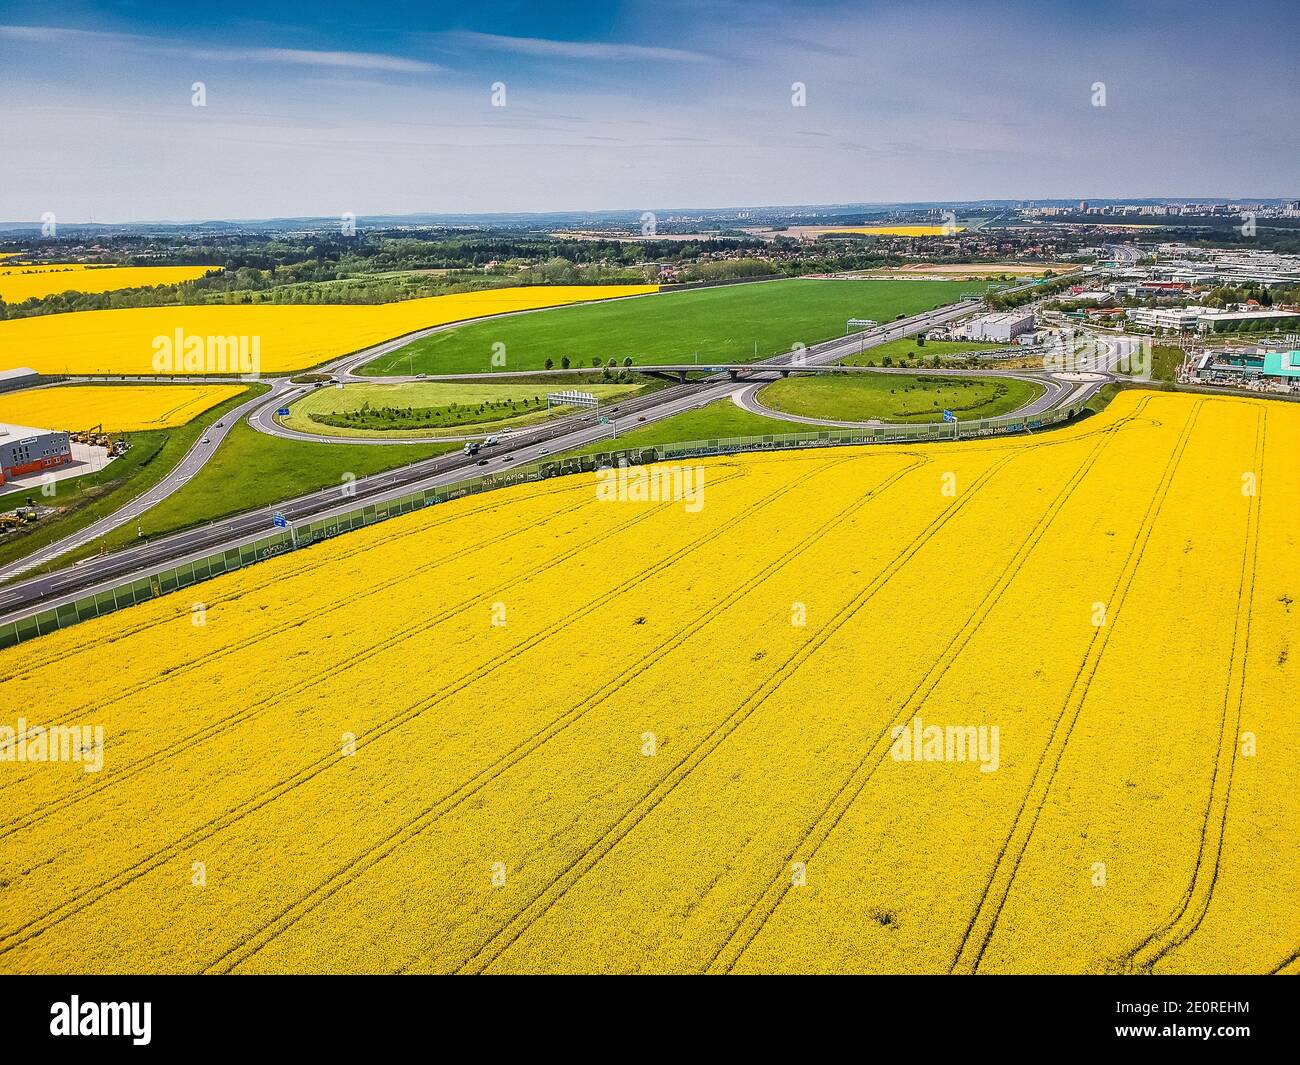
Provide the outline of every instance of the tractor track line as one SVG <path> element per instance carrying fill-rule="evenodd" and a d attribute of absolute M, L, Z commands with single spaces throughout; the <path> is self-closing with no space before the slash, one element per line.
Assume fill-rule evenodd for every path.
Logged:
<path fill-rule="evenodd" d="M 1218 876 L 1240 734 L 1240 723 L 1245 691 L 1252 609 L 1258 556 L 1260 513 L 1267 417 L 1266 407 L 1258 412 L 1253 471 L 1257 471 L 1258 483 L 1256 493 L 1249 497 L 1246 526 L 1233 631 L 1232 651 L 1225 685 L 1219 743 L 1192 876 L 1174 913 L 1129 954 L 1125 963 L 1129 972 L 1150 972 L 1163 957 L 1187 940 L 1199 927 L 1207 911 Z M 1206 861 L 1207 853 L 1212 854 L 1212 860 Z"/>
<path fill-rule="evenodd" d="M 288 688 L 268 696 L 233 714 L 134 761 L 103 782 L 49 803 L 37 810 L 31 811 L 0 826 L 0 838 L 38 823 L 51 815 L 98 794 L 173 756 L 245 722 L 326 681 L 334 678 L 379 655 L 387 652 L 445 622 L 507 588 L 525 581 L 586 550 L 607 536 L 618 534 L 660 512 L 672 504 L 660 504 L 653 509 L 594 536 L 552 558 L 537 564 L 494 589 L 471 596 L 431 617 L 422 617 L 410 625 L 389 634 L 356 653 L 322 671 L 303 678 Z M 523 645 L 518 645 L 505 654 L 515 654 Z"/>
<path fill-rule="evenodd" d="M 1014 582 L 1024 561 L 1034 552 L 1058 516 L 1095 465 L 1119 427 L 1117 423 L 1087 454 L 1049 505 L 1028 536 L 1014 552 L 991 587 L 927 672 L 921 677 L 870 747 L 782 861 L 780 874 L 756 900 L 706 964 L 706 971 L 731 972 L 754 939 L 762 932 L 790 887 L 784 873 L 798 857 L 809 866 L 868 784 L 889 750 L 893 728 L 911 718 L 923 705 Z"/>
<path fill-rule="evenodd" d="M 903 568 L 920 547 L 968 503 L 993 476 L 1015 457 L 1014 451 L 990 464 L 961 499 L 943 510 L 859 592 L 755 690 L 673 767 L 665 778 L 651 788 L 595 845 L 569 865 L 487 941 L 481 949 L 461 966 L 460 972 L 482 972 L 512 946 L 530 925 L 540 919 L 583 877 L 665 799 L 676 787 L 774 693 Z"/>
<path fill-rule="evenodd" d="M 205 971 L 228 972 L 253 956 L 337 892 L 348 886 L 410 841 L 601 704 L 745 596 L 907 474 L 926 465 L 929 460 L 922 458 L 883 480 L 773 562 L 743 580 L 740 585 L 595 690 L 564 711 L 548 725 L 522 741 L 495 762 L 391 832 L 379 842 L 334 872 L 331 877 L 281 912 L 273 922 L 217 959 Z M 844 464 L 845 459 L 820 467 L 786 486 L 741 517 L 747 519 L 814 476 Z M 231 957 L 247 944 L 253 946 L 231 962 Z"/>
<path fill-rule="evenodd" d="M 976 972 L 995 929 L 1017 871 L 1049 793 L 1054 777 L 1115 625 L 1119 622 L 1127 593 L 1143 558 L 1144 552 L 1195 427 L 1204 401 L 1198 401 L 1190 412 L 1138 530 L 1128 556 L 1107 601 L 1107 623 L 1096 628 L 1036 766 L 1032 779 L 995 861 L 976 908 L 971 917 L 949 971 L 968 973 Z M 1032 816 L 1025 818 L 1026 810 L 1032 810 Z"/>
<path fill-rule="evenodd" d="M 188 846 L 204 840 L 266 806 L 340 762 L 336 753 L 317 760 L 262 792 L 251 796 L 187 832 L 161 849 L 136 861 L 129 867 L 67 899 L 54 908 L 0 935 L 0 956 L 34 938 L 161 865 Z M 646 576 L 707 544 L 697 540 L 621 583 L 575 611 L 518 644 L 509 653 L 461 677 L 381 723 L 356 739 L 356 750 L 401 727 L 431 708 L 500 668 L 516 654 L 534 647 L 643 581 Z M 627 528 L 675 504 L 666 502 L 622 525 Z M 854 454 L 838 461 L 847 462 L 863 456 Z M 737 473 L 714 484 L 743 476 Z M 743 520 L 751 511 L 732 520 Z M 827 468 L 820 465 L 814 474 Z"/>

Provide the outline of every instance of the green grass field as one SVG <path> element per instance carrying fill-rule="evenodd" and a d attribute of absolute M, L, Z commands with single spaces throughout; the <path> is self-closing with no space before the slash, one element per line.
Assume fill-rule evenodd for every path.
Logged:
<path fill-rule="evenodd" d="M 252 385 L 241 393 L 210 409 L 182 426 L 167 430 L 151 430 L 126 434 L 132 445 L 129 451 L 97 472 L 56 482 L 56 495 L 52 498 L 43 498 L 37 490 L 17 490 L 0 496 L 0 511 L 24 505 L 29 494 L 40 504 L 67 508 L 65 513 L 0 539 L 0 564 L 10 563 L 103 518 L 153 486 L 172 470 L 209 425 L 256 394 L 268 391 L 268 385 Z"/>
<path fill-rule="evenodd" d="M 961 421 L 1009 414 L 1041 394 L 1041 388 L 1033 383 L 1010 378 L 927 377 L 923 375 L 881 373 L 838 376 L 794 377 L 770 384 L 758 393 L 759 403 L 788 414 L 842 421 L 879 421 L 913 423 L 942 421 L 943 409 L 952 410 Z"/>
<path fill-rule="evenodd" d="M 216 454 L 188 484 L 141 516 L 140 524 L 146 536 L 158 536 L 319 490 L 340 488 L 347 473 L 358 478 L 459 449 L 460 444 L 394 444 L 369 446 L 292 441 L 268 436 L 242 422 L 232 429 Z M 131 522 L 66 557 L 62 562 L 72 562 L 97 553 L 102 549 L 117 550 L 137 540 L 136 523 Z"/>
<path fill-rule="evenodd" d="M 279 420 L 288 428 L 307 433 L 364 438 L 395 438 L 436 435 L 439 431 L 456 435 L 518 427 L 546 419 L 546 393 L 570 388 L 595 395 L 603 402 L 611 402 L 642 392 L 645 384 L 583 384 L 570 386 L 566 381 L 555 380 L 545 383 L 484 384 L 427 382 L 349 384 L 342 388 L 324 387 L 311 392 L 290 406 L 290 415 Z M 368 405 L 373 420 L 388 421 L 395 428 L 378 430 L 349 425 L 336 425 L 311 417 L 359 411 Z M 386 407 L 432 410 L 432 417 L 421 419 L 425 427 L 401 428 L 401 417 L 387 418 L 374 412 Z M 573 408 L 564 408 L 557 413 L 572 414 Z M 515 403 L 516 407 L 494 405 Z"/>
<path fill-rule="evenodd" d="M 367 365 L 359 372 L 374 375 L 469 373 L 542 369 L 549 357 L 558 368 L 566 355 L 574 368 L 630 357 L 634 364 L 693 361 L 698 353 L 700 363 L 750 361 L 790 351 L 795 344 L 809 345 L 845 334 L 847 319 L 853 317 L 887 321 L 957 301 L 970 283 L 792 279 L 659 294 L 597 304 L 558 308 L 470 324 L 428 336 Z M 505 345 L 505 364 L 493 366 L 494 344 Z"/>
<path fill-rule="evenodd" d="M 975 351 L 999 351 L 1007 349 L 1007 345 L 982 342 L 960 341 L 927 341 L 919 347 L 914 336 L 891 341 L 865 350 L 860 354 L 847 357 L 841 361 L 847 365 L 878 366 L 883 364 L 883 360 L 887 357 L 895 364 L 900 364 L 906 359 L 922 362 L 937 360 L 938 364 L 955 355 Z"/>

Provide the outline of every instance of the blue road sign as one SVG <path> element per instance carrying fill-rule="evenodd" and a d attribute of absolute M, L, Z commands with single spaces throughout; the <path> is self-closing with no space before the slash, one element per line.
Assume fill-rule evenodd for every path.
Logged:
<path fill-rule="evenodd" d="M 291 413 L 287 406 L 278 408 L 276 412 L 277 416 L 287 416 Z"/>
<path fill-rule="evenodd" d="M 943 412 L 943 418 L 944 422 L 953 423 L 957 421 L 956 415 L 950 410 L 945 409 Z"/>
<path fill-rule="evenodd" d="M 280 528 L 287 528 L 288 524 L 287 519 L 280 513 L 278 512 L 273 515 L 272 521 L 274 526 Z"/>

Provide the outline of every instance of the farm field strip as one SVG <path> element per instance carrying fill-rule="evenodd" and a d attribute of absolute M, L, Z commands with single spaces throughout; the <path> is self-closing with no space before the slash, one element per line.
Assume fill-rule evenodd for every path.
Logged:
<path fill-rule="evenodd" d="M 598 506 L 593 476 L 457 501 L 211 581 L 206 626 L 192 627 L 187 596 L 166 597 L 33 643 L 38 662 L 0 651 L 0 697 L 32 719 L 101 721 L 107 735 L 103 772 L 0 761 L 9 827 L 0 827 L 0 971 L 494 972 L 1112 971 L 1126 967 L 1175 972 L 1296 969 L 1300 886 L 1290 834 L 1300 798 L 1294 786 L 1297 609 L 1300 410 L 1261 401 L 1122 392 L 1101 416 L 1047 435 L 956 444 L 764 454 L 705 461 L 707 506 L 649 501 Z M 894 729 L 919 721 L 1002 728 L 992 766 L 904 761 L 891 749 Z M 1110 877 L 1104 891 L 1088 881 L 1097 860 Z M 1259 757 L 1235 746 L 1258 734 Z"/>
<path fill-rule="evenodd" d="M 1272 846 L 1272 839 L 1290 839 L 1300 818 L 1300 789 L 1295 788 L 1294 767 L 1300 763 L 1300 730 L 1295 727 L 1294 647 L 1300 646 L 1300 613 L 1293 601 L 1300 582 L 1300 534 L 1295 521 L 1295 500 L 1300 499 L 1300 467 L 1293 461 L 1294 443 L 1278 424 L 1279 412 L 1271 412 L 1262 465 L 1267 475 L 1267 489 L 1262 489 L 1257 543 L 1262 549 L 1257 560 L 1250 636 L 1244 666 L 1241 735 L 1255 737 L 1259 748 L 1254 756 L 1237 758 L 1218 866 L 1209 905 L 1195 932 L 1153 965 L 1155 973 L 1214 971 L 1247 972 L 1284 971 L 1289 960 L 1293 974 L 1300 954 L 1291 948 L 1300 942 L 1300 885 L 1294 848 Z"/>
<path fill-rule="evenodd" d="M 1259 509 L 1257 495 L 1248 497 L 1248 508 L 1236 609 L 1233 618 L 1228 678 L 1223 700 L 1223 715 L 1209 799 L 1193 872 L 1181 905 L 1175 914 L 1143 943 L 1130 957 L 1130 966 L 1137 971 L 1147 971 L 1194 932 L 1205 914 L 1217 877 L 1239 738 L 1244 692 L 1244 671 L 1250 633 L 1250 619 L 1258 557 Z M 1257 413 L 1259 426 L 1254 462 L 1251 468 L 1262 480 L 1264 472 L 1262 465 L 1267 418 L 1266 409 Z"/>
<path fill-rule="evenodd" d="M 999 771 L 985 774 L 970 766 L 883 760 L 813 855 L 805 858 L 808 887 L 786 893 L 735 965 L 736 971 L 803 971 L 826 968 L 853 971 L 944 971 L 950 966 L 986 878 L 981 872 L 994 861 L 1000 826 L 1009 823 L 1031 779 L 1036 758 L 1049 742 L 1052 706 L 1060 707 L 1095 631 L 1090 622 L 1091 604 L 1115 581 L 1157 485 L 1159 470 L 1137 466 L 1113 484 L 1107 470 L 1125 453 L 1151 454 L 1164 466 L 1175 444 L 1168 427 L 1133 421 L 1074 492 L 973 632 L 966 632 L 959 652 L 938 677 L 917 711 L 920 719 L 955 724 L 999 724 L 1002 736 Z M 1070 566 L 1071 558 L 1088 559 L 1089 565 Z"/>
<path fill-rule="evenodd" d="M 1211 492 L 1218 520 L 1190 529 L 1165 520 L 1154 527 L 1147 554 L 1169 562 L 1138 568 L 1125 611 L 1107 620 L 1114 630 L 981 964 L 981 971 L 1017 971 L 1027 938 L 1037 940 L 1040 971 L 1074 971 L 1101 956 L 1113 970 L 1125 968 L 1138 943 L 1183 911 L 1202 864 L 1206 820 L 1229 699 L 1231 664 L 1241 651 L 1234 627 L 1235 607 L 1203 615 L 1200 603 L 1234 604 L 1240 594 L 1250 507 L 1239 491 L 1242 457 L 1220 446 L 1264 412 L 1212 404 L 1204 408 L 1164 509 L 1176 514 L 1196 510 Z M 1164 670 L 1149 661 L 1153 634 L 1195 633 L 1201 668 Z M 1186 766 L 1153 785 L 1150 766 Z M 1105 864 L 1104 888 L 1092 882 L 1093 862 Z M 1135 712 L 1135 695 L 1144 690 L 1153 696 L 1141 702 L 1145 712 Z M 1168 706 L 1191 709 L 1181 720 L 1165 712 Z M 1236 728 L 1227 742 L 1235 748 Z"/>
<path fill-rule="evenodd" d="M 540 643 L 627 589 L 675 558 L 698 549 L 704 541 L 695 541 L 636 573 L 617 587 L 604 593 L 569 616 L 551 624 L 497 655 L 489 662 L 447 684 L 441 689 L 399 712 L 383 719 L 380 724 L 357 733 L 357 749 L 414 719 L 434 705 L 513 660 L 516 654 Z M 335 752 L 318 759 L 276 784 L 268 791 L 257 792 L 235 806 L 219 811 L 199 828 L 169 846 L 169 850 L 181 845 L 191 845 L 197 838 L 209 835 L 234 819 L 244 816 L 310 779 L 339 761 Z M 61 920 L 63 915 L 53 911 L 16 929 L 13 934 L 0 939 L 0 954 L 31 936 L 30 928 L 53 918 Z M 155 852 L 119 874 L 129 882 L 167 858 L 166 852 Z M 71 904 L 79 904 L 88 896 L 111 890 L 111 881 L 104 881 L 84 891 L 60 909 L 76 912 Z M 627 527 L 662 513 L 668 504 L 658 504 L 622 524 Z M 236 752 L 224 758 L 208 758 L 222 764 L 237 764 L 242 758 Z M 750 505 L 732 519 L 733 524 L 751 517 L 755 510 Z M 788 491 L 790 486 L 779 480 L 774 493 Z M 60 829 L 56 824 L 42 830 L 57 837 Z M 120 813 L 127 822 L 133 815 L 129 807 Z M 78 880 L 93 879 L 93 873 L 78 873 Z M 712 483 L 724 484 L 728 478 L 723 476 Z M 834 463 L 848 461 L 841 456 Z M 384 668 L 383 674 L 391 673 L 391 668 Z M 618 511 L 622 508 L 612 507 L 604 509 Z"/>
<path fill-rule="evenodd" d="M 1026 558 L 1034 552 L 1081 482 L 1087 477 L 1118 430 L 1118 424 L 1094 442 L 1073 474 L 1008 560 L 996 580 L 934 662 L 914 686 L 858 763 L 785 855 L 777 875 L 709 961 L 710 970 L 730 971 L 753 938 L 759 933 L 789 886 L 785 873 L 795 860 L 810 864 L 831 832 L 835 829 L 887 755 L 892 742 L 892 728 L 906 724 L 923 710 L 930 695 L 1019 573 Z"/>
<path fill-rule="evenodd" d="M 1096 627 L 1083 662 L 1057 718 L 1026 794 L 998 857 L 952 966 L 952 972 L 976 971 L 993 932 L 1026 846 L 1037 822 L 1058 767 L 1114 629 L 1164 503 L 1195 428 L 1203 404 L 1197 402 L 1192 409 L 1115 584 L 1104 602 L 1108 623 Z"/>
<path fill-rule="evenodd" d="M 744 362 L 790 352 L 798 344 L 809 345 L 845 335 L 847 319 L 860 316 L 885 321 L 958 302 L 969 286 L 957 281 L 869 281 L 792 279 L 659 293 L 653 300 L 632 300 L 559 309 L 549 314 L 518 317 L 507 321 L 472 323 L 426 336 L 374 360 L 356 372 L 365 375 L 399 375 L 479 372 L 491 369 L 487 362 L 493 343 L 505 344 L 512 370 L 541 370 L 548 358 L 559 364 L 566 356 L 576 368 L 631 358 L 634 364 L 697 362 L 702 365 L 726 362 Z"/>
<path fill-rule="evenodd" d="M 808 533 L 793 538 L 794 542 L 780 557 L 760 567 L 725 594 L 710 600 L 708 607 L 658 639 L 643 656 L 563 710 L 549 726 L 512 751 L 509 761 L 500 763 L 426 809 L 355 860 L 346 864 L 313 892 L 285 911 L 275 924 L 219 962 L 219 971 L 227 971 L 247 960 L 331 898 L 404 848 L 400 861 L 413 849 L 408 844 L 437 823 L 440 829 L 436 837 L 425 838 L 441 847 L 452 837 L 463 839 L 454 825 L 446 826 L 442 820 L 454 811 L 458 817 L 482 818 L 486 796 L 472 807 L 463 807 L 467 800 L 490 785 L 497 785 L 529 756 L 526 770 L 531 776 L 552 779 L 549 755 L 561 746 L 579 744 L 574 733 L 603 733 L 607 704 L 631 706 L 638 718 L 644 718 L 644 701 L 635 693 L 674 650 L 696 639 L 707 626 L 737 625 L 735 606 L 751 597 L 777 574 L 852 519 L 861 509 L 926 463 L 921 457 L 896 470 Z M 604 768 L 596 764 L 582 767 L 589 780 L 609 768 L 608 761 Z M 535 816 L 536 798 L 520 813 L 524 822 Z M 461 849 L 438 869 L 452 869 L 465 852 Z M 769 622 L 769 614 L 762 611 L 763 625 Z M 697 682 L 679 670 L 692 686 Z M 650 601 L 663 603 L 663 597 L 656 596 Z M 586 720 L 595 711 L 597 722 Z"/>
<path fill-rule="evenodd" d="M 827 234 L 845 234 L 913 237 L 949 235 L 962 232 L 967 228 L 963 226 L 950 227 L 929 225 L 887 225 L 881 226 L 817 227 L 819 232 Z"/>
<path fill-rule="evenodd" d="M 253 371 L 279 373 L 305 369 L 422 329 L 490 316 L 658 292 L 658 285 L 519 286 L 372 305 L 215 304 L 81 311 L 0 321 L 0 367 L 29 366 L 38 372 L 52 374 L 148 374 L 248 372 L 243 366 L 209 365 L 210 357 L 220 353 L 208 350 L 211 339 L 242 341 L 250 358 L 255 340 L 259 359 Z M 492 352 L 490 344 L 483 350 L 477 369 L 488 371 Z M 202 350 L 191 364 L 187 351 L 194 339 Z"/>
<path fill-rule="evenodd" d="M 196 279 L 221 268 L 212 266 L 160 266 L 148 267 L 102 266 L 87 264 L 38 264 L 34 265 L 0 265 L 0 299 L 12 304 L 65 292 L 102 293 L 131 288 L 170 285 Z"/>

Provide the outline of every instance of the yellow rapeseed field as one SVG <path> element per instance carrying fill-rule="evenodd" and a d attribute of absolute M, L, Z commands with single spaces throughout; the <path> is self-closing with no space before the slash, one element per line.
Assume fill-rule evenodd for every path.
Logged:
<path fill-rule="evenodd" d="M 920 225 L 912 226 L 885 226 L 843 227 L 829 228 L 822 231 L 826 233 L 843 233 L 869 235 L 914 237 L 948 235 L 963 232 L 966 227 L 956 226 L 951 227 Z"/>
<path fill-rule="evenodd" d="M 179 357 L 186 341 L 228 337 L 258 351 L 261 371 L 273 373 L 305 368 L 423 328 L 486 316 L 659 291 L 655 285 L 518 287 L 424 298 L 379 305 L 204 305 L 88 311 L 0 321 L 0 368 L 24 366 L 47 373 L 157 373 L 156 356 L 176 352 L 175 372 L 188 372 Z M 194 369 L 211 372 L 219 368 L 201 363 Z M 485 352 L 485 369 L 492 352 Z"/>
<path fill-rule="evenodd" d="M 1300 862 L 1295 845 L 1300 595 L 1300 408 L 1261 400 L 1123 392 L 1100 417 L 1030 438 L 734 456 L 702 461 L 702 496 L 638 494 L 633 469 L 621 495 L 588 474 L 441 504 L 0 653 L 0 724 L 103 726 L 103 748 L 86 739 L 85 761 L 0 761 L 0 972 L 330 972 L 1266 972 L 1300 967 Z"/>
<path fill-rule="evenodd" d="M 92 385 L 48 387 L 0 395 L 0 421 L 56 430 L 83 430 L 101 424 L 106 431 L 132 431 L 175 427 L 242 391 L 239 385 Z"/>
<path fill-rule="evenodd" d="M 174 284 L 198 278 L 220 268 L 211 266 L 172 266 L 138 267 L 97 266 L 86 264 L 0 265 L 0 299 L 12 303 L 68 291 L 98 293 L 138 287 Z"/>

